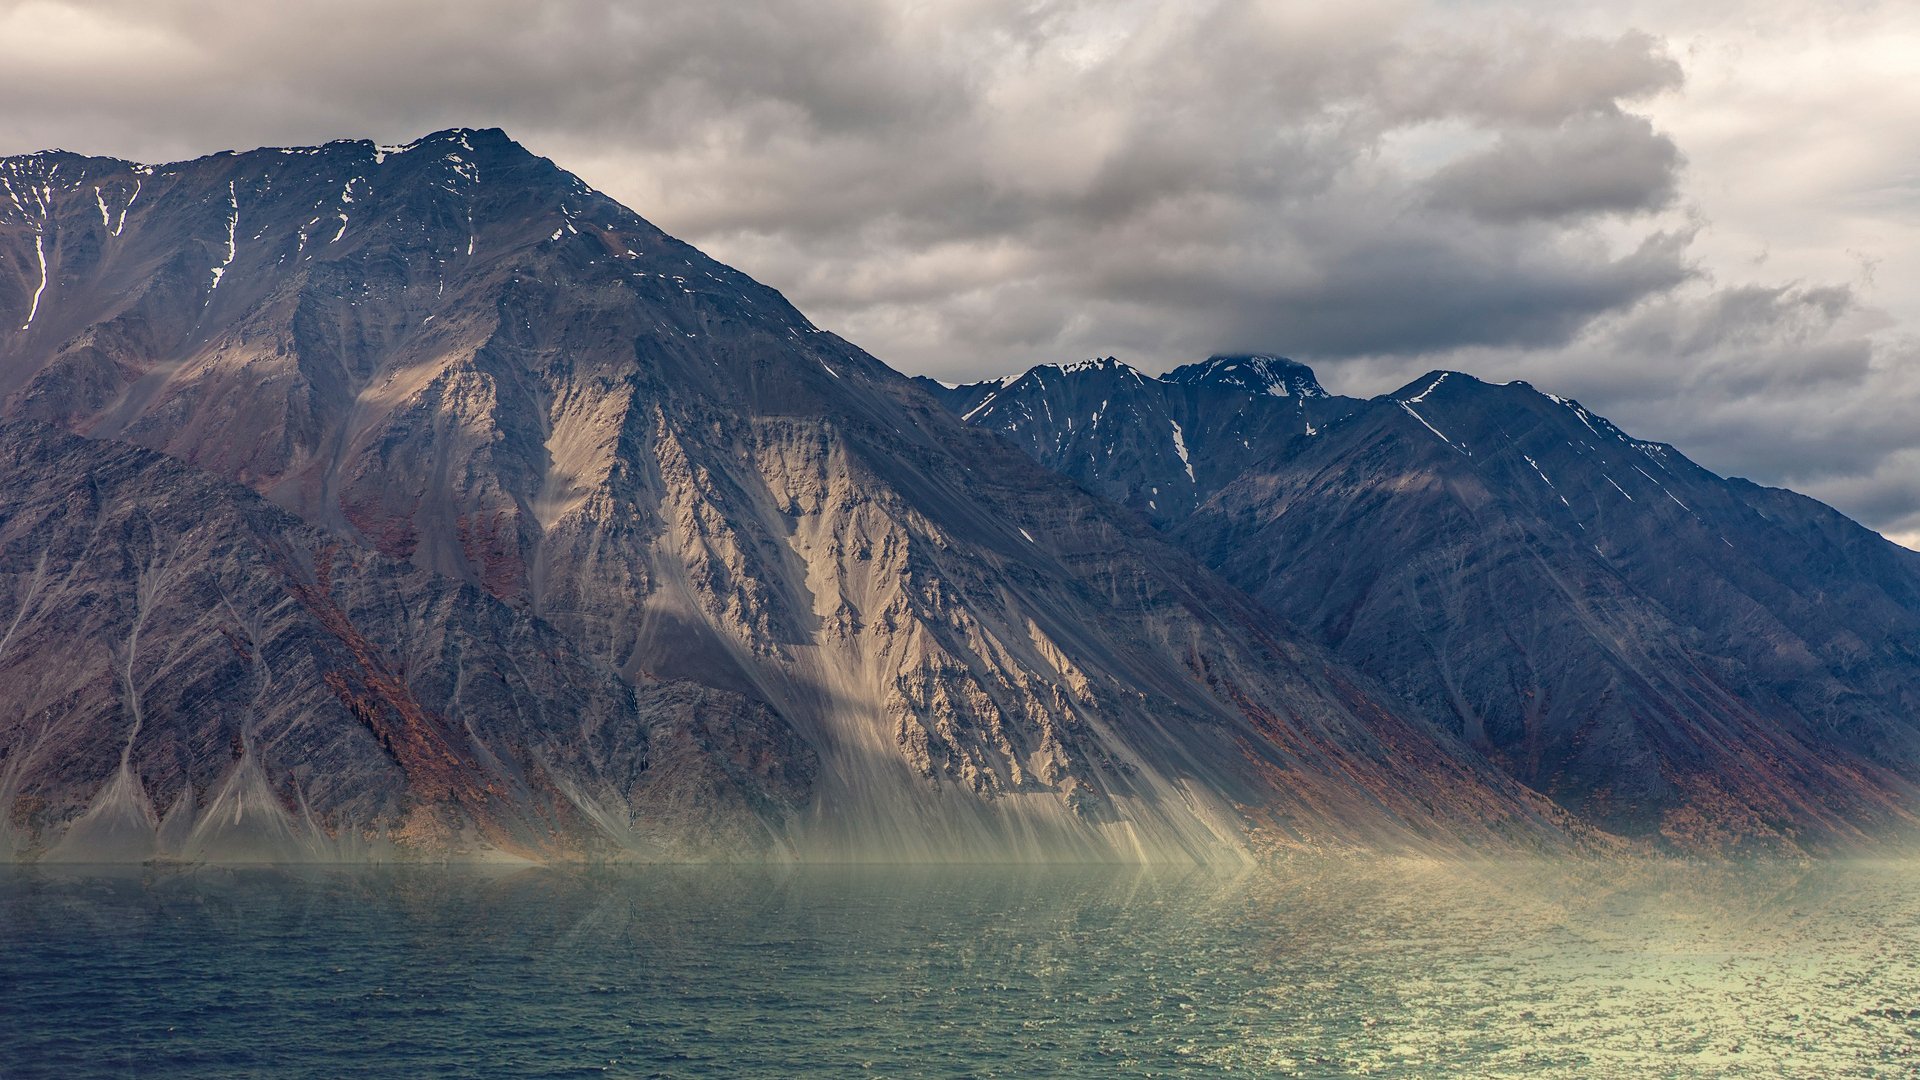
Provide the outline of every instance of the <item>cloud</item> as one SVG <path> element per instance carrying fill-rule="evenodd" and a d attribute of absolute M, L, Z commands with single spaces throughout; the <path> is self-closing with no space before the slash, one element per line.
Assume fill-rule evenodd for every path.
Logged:
<path fill-rule="evenodd" d="M 1427 181 L 1431 200 L 1436 206 L 1460 210 L 1489 221 L 1501 222 L 1534 219 L 1560 220 L 1605 213 L 1630 214 L 1664 209 L 1676 199 L 1680 153 L 1671 139 L 1655 131 L 1645 118 L 1614 113 L 1568 120 L 1552 130 L 1506 132 L 1493 147 L 1447 165 Z"/>
<path fill-rule="evenodd" d="M 444 123 L 499 124 L 655 220 L 788 291 L 803 308 L 899 366 L 956 373 L 1093 352 L 1138 350 L 1167 363 L 1232 343 L 1341 354 L 1560 340 L 1590 317 L 1667 288 L 1688 276 L 1684 248 L 1651 230 L 1609 242 L 1585 219 L 1661 206 L 1671 197 L 1679 154 L 1626 106 L 1678 84 L 1679 68 L 1648 35 L 1569 36 L 1536 21 L 1454 19 L 1391 0 L 1336 5 L 1218 0 L 1190 5 L 1004 0 L 913 6 L 866 0 L 711 5 L 563 0 L 534 7 L 484 0 L 463 4 L 210 5 L 192 0 L 70 6 L 34 0 L 11 18 L 44 31 L 0 45 L 0 95 L 20 105 L 0 125 L 0 138 L 141 156 L 358 134 L 395 140 Z M 1397 136 L 1450 125 L 1461 134 L 1460 160 L 1438 167 L 1393 156 Z"/>
<path fill-rule="evenodd" d="M 1318 363 L 1331 381 L 1360 389 L 1444 362 L 1577 394 L 1649 437 L 1671 439 L 1712 466 L 1830 495 L 1874 524 L 1920 526 L 1920 493 L 1907 483 L 1916 350 L 1873 312 L 1912 317 L 1920 200 L 1910 172 L 1917 100 L 1905 90 L 1920 20 L 1876 4 L 1816 15 L 1784 0 L 1532 5 L 1422 0 L 1096 0 L 806 1 L 548 0 L 341 0 L 323 5 L 167 0 L 20 0 L 0 7 L 0 153 L 57 146 L 149 160 L 350 136 L 400 141 L 441 126 L 498 125 L 677 234 L 787 292 L 810 316 L 905 370 L 967 378 L 1065 358 L 1118 353 L 1152 369 L 1224 349 L 1278 350 Z"/>

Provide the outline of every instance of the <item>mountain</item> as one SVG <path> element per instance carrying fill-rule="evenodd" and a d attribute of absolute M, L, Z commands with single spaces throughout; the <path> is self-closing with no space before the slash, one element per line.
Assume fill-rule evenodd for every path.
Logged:
<path fill-rule="evenodd" d="M 1840 837 L 1906 822 L 1920 765 L 1920 558 L 1806 497 L 1713 475 L 1667 445 L 1636 440 L 1582 407 L 1517 384 L 1496 387 L 1457 373 L 1435 372 L 1355 413 L 1310 447 L 1242 475 L 1183 529 L 1184 540 L 1275 611 L 1390 682 L 1409 700 L 1450 721 L 1522 780 L 1611 829 L 1714 842 L 1722 832 L 1762 838 Z"/>
<path fill-rule="evenodd" d="M 1258 458 L 1299 438 L 1307 437 L 1357 404 L 1353 399 L 1332 397 L 1318 384 L 1310 368 L 1282 358 L 1259 356 L 1218 356 L 1154 379 L 1113 358 L 1036 367 L 1019 376 L 952 387 L 921 378 L 920 384 L 971 425 L 1002 434 L 1043 465 L 1073 478 L 1088 490 L 1128 507 L 1160 528 L 1179 523 Z"/>
<path fill-rule="evenodd" d="M 733 793 L 714 802 L 635 790 L 634 766 L 576 778 L 622 797 L 571 801 L 619 847 L 635 829 L 680 852 L 750 835 L 741 806 L 770 839 L 728 841 L 716 853 L 785 858 L 1235 860 L 1263 851 L 1560 844 L 1582 831 L 1563 814 L 1316 645 L 1299 641 L 1244 595 L 1121 511 L 947 412 L 908 379 L 802 317 L 775 292 L 707 258 L 498 132 L 457 129 L 396 147 L 351 141 L 150 166 L 52 152 L 0 161 L 0 325 L 0 410 L 105 442 L 135 445 L 254 492 L 300 521 L 296 550 L 328 542 L 426 575 L 515 628 L 488 671 L 543 662 L 545 633 L 640 694 L 721 695 L 697 723 L 635 722 L 685 750 L 686 779 Z M 138 726 L 102 692 L 89 712 L 59 712 L 47 751 L 20 768 L 12 798 L 67 807 L 44 831 L 74 828 L 76 783 L 111 774 L 130 729 L 132 782 L 149 790 L 178 778 L 142 741 L 199 721 L 170 709 Z M 126 615 L 47 632 L 31 662 L 130 632 Z M 332 763 L 276 745 L 259 757 L 280 792 Z M 435 621 L 383 630 L 387 657 L 411 655 L 445 632 Z M 11 595 L 31 593 L 32 536 L 88 520 L 78 510 L 21 539 Z M 298 723 L 319 731 L 358 731 L 315 690 Z M 411 798 L 435 800 L 408 771 L 404 748 L 377 738 Z M 321 831 L 369 830 L 373 810 L 341 810 Z M 449 826 L 475 833 L 491 811 L 460 802 Z M 449 768 L 476 784 L 492 772 L 476 750 Z M 123 564 L 99 589 L 139 593 L 141 576 Z M 443 743 L 461 746 L 452 706 L 434 706 Z M 558 708 L 538 685 L 518 709 Z M 502 775 L 529 769 L 517 748 Z M 129 502 L 170 497 L 161 483 Z M 197 678 L 213 654 L 180 667 Z"/>
<path fill-rule="evenodd" d="M 1603 828 L 1688 849 L 1834 849 L 1912 830 L 1920 765 L 1920 558 L 1805 497 L 1711 474 L 1668 445 L 1637 440 L 1579 405 L 1516 383 L 1495 386 L 1456 372 L 1432 372 L 1395 393 L 1344 407 L 1307 434 L 1277 424 L 1265 441 L 1235 446 L 1247 410 L 1276 410 L 1264 379 L 1250 379 L 1239 402 L 1182 425 L 1199 488 L 1197 509 L 1180 521 L 1158 520 L 1172 537 L 1287 623 L 1390 686 L 1403 702 L 1443 723 L 1514 777 Z M 1108 420 L 1103 434 L 1116 455 L 1153 440 L 1162 416 L 1135 409 Z M 1106 455 L 1098 442 L 1079 446 L 1079 457 L 1037 456 L 1098 491 L 1103 480 L 1082 463 Z M 1022 416 L 1046 416 L 1081 397 L 1061 392 L 1022 400 Z M 1031 426 L 1014 440 L 1032 453 L 1060 439 L 1060 425 Z M 1190 464 L 1186 456 L 1160 451 L 1157 477 Z"/>

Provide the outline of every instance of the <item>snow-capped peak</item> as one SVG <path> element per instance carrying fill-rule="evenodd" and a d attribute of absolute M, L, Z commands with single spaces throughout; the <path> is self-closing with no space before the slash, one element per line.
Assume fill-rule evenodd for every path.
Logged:
<path fill-rule="evenodd" d="M 1141 378 L 1137 370 L 1111 356 L 1107 357 L 1083 360 L 1061 365 L 1051 364 L 1039 365 L 1044 368 L 1056 368 L 1065 374 L 1078 374 L 1096 372 L 1111 372 L 1124 375 L 1130 374 Z"/>
<path fill-rule="evenodd" d="M 1319 383 L 1310 367 L 1283 357 L 1261 354 L 1244 355 L 1216 355 L 1201 363 L 1181 366 L 1162 377 L 1164 381 L 1181 384 L 1227 386 L 1238 387 L 1252 394 L 1280 397 L 1320 398 L 1330 396 Z"/>

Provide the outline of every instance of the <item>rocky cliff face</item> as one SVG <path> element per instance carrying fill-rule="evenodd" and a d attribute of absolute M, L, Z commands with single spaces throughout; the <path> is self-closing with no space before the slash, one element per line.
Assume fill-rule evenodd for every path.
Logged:
<path fill-rule="evenodd" d="M 732 792 L 749 819 L 626 787 L 613 832 L 686 816 L 685 844 L 751 819 L 796 857 L 1224 859 L 1256 849 L 1551 841 L 1565 833 L 1553 809 L 1313 646 L 1292 643 L 1258 607 L 1118 512 L 949 414 L 902 376 L 806 320 L 774 292 L 708 259 L 495 132 L 447 131 L 401 148 L 358 143 L 225 155 L 157 168 L 50 153 L 0 162 L 0 315 L 20 329 L 0 338 L 0 387 L 8 414 L 150 449 L 246 486 L 344 543 L 464 587 L 639 688 L 677 678 L 752 704 L 669 729 L 695 779 Z"/>
<path fill-rule="evenodd" d="M 626 682 L 582 655 L 555 631 L 456 581 L 394 562 L 301 523 L 252 494 L 159 455 L 17 422 L 0 427 L 0 684 L 10 687 L 0 706 L 0 849 L 17 857 L 88 861 L 136 859 L 326 859 L 404 853 L 440 857 L 756 857 L 778 854 L 787 820 L 807 801 L 815 761 L 789 730 L 744 698 L 687 683 Z M 696 804 L 701 813 L 675 820 L 664 809 Z"/>
<path fill-rule="evenodd" d="M 1285 620 L 1384 682 L 1417 710 L 1437 718 L 1515 777 L 1605 828 L 1690 849 L 1828 849 L 1912 831 L 1920 691 L 1920 558 L 1801 496 L 1712 475 L 1666 445 L 1635 440 L 1580 406 L 1517 384 L 1496 387 L 1457 373 L 1434 372 L 1390 396 L 1353 403 L 1308 432 L 1279 427 L 1239 448 L 1207 430 L 1244 431 L 1247 410 L 1276 409 L 1260 378 L 1235 403 L 1183 422 L 1188 455 L 1154 446 L 1163 418 L 1137 408 L 1108 420 L 1115 430 L 1067 455 L 1049 455 L 1060 427 L 1031 425 L 1014 440 L 1099 491 L 1103 479 L 1079 462 L 1140 453 L 1136 477 L 1192 468 L 1203 483 L 1191 515 L 1156 519 L 1184 546 Z M 1021 400 L 1021 417 L 1044 416 L 1075 398 L 1059 390 Z M 970 422 L 1000 424 L 981 409 Z"/>

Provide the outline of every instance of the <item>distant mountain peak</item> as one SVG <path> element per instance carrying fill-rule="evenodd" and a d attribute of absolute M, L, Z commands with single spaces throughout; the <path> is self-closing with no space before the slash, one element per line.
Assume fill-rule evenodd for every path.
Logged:
<path fill-rule="evenodd" d="M 333 140 L 317 146 L 297 146 L 266 148 L 259 152 L 287 155 L 322 153 L 334 149 L 357 149 L 374 158 L 376 164 L 384 163 L 385 159 L 425 149 L 476 154 L 486 154 L 516 151 L 524 155 L 532 153 L 499 128 L 453 127 L 432 132 L 406 143 L 384 144 L 372 139 L 358 138 Z"/>
<path fill-rule="evenodd" d="M 1436 369 L 1427 372 L 1388 394 L 1389 398 L 1404 402 L 1422 402 L 1444 387 L 1450 390 L 1490 385 L 1475 377 L 1458 371 Z"/>
<path fill-rule="evenodd" d="M 1643 444 L 1605 418 L 1593 412 L 1576 400 L 1541 391 L 1528 382 L 1517 380 L 1504 383 L 1492 383 L 1459 371 L 1436 369 L 1424 374 L 1385 396 L 1405 407 L 1420 406 L 1422 412 L 1431 408 L 1460 410 L 1487 407 L 1505 410 L 1521 409 L 1543 416 L 1565 413 L 1571 417 L 1558 420 L 1584 436 L 1639 446 Z"/>
<path fill-rule="evenodd" d="M 1136 370 L 1112 356 L 1101 358 L 1094 358 L 1075 362 L 1064 365 L 1042 365 L 1046 367 L 1057 367 L 1066 374 L 1108 371 L 1139 374 Z"/>
<path fill-rule="evenodd" d="M 1319 384 L 1311 367 L 1287 358 L 1265 354 L 1214 355 L 1203 362 L 1178 367 L 1163 376 L 1163 381 L 1177 384 L 1239 387 L 1252 394 L 1280 397 L 1323 398 L 1330 394 Z"/>
<path fill-rule="evenodd" d="M 1112 356 L 1065 363 L 1042 363 L 1022 371 L 973 382 L 955 383 L 917 377 L 924 383 L 937 386 L 948 392 L 958 392 L 963 395 L 973 392 L 986 395 L 977 402 L 983 405 L 1003 390 L 1025 384 L 1043 385 L 1050 374 L 1077 376 L 1106 374 L 1124 377 L 1130 376 L 1137 382 L 1147 382 L 1153 378 Z"/>
<path fill-rule="evenodd" d="M 142 163 L 125 159 L 86 154 L 61 148 L 51 148 L 0 157 L 0 162 L 37 163 L 53 166 L 69 163 L 108 162 L 145 171 L 162 170 L 205 159 L 276 155 L 293 156 L 297 155 L 312 156 L 358 149 L 380 162 L 388 157 L 430 147 L 479 153 L 514 151 L 531 155 L 530 151 L 498 128 L 451 127 L 432 132 L 406 143 L 384 144 L 365 138 L 341 138 L 319 144 L 264 147 L 252 150 L 221 150 L 192 159 L 160 163 Z"/>

